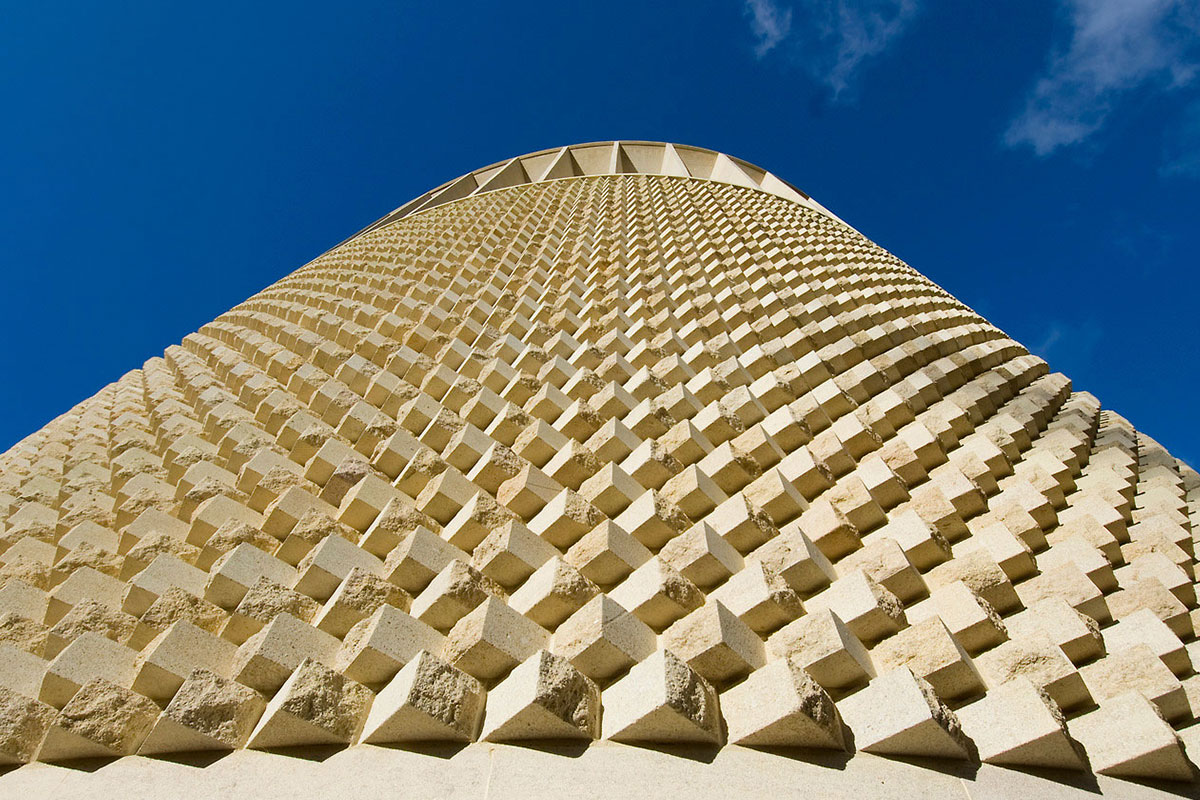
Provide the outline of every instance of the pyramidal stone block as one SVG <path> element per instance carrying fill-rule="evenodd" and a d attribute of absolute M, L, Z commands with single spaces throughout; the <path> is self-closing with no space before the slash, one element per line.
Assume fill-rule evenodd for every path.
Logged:
<path fill-rule="evenodd" d="M 234 750 L 245 745 L 267 705 L 266 699 L 253 689 L 202 668 L 197 668 L 190 673 L 156 721 L 152 729 L 137 751 L 143 754 L 156 754 L 177 752 Z"/>
<path fill-rule="evenodd" d="M 567 659 L 542 649 L 518 666 L 488 694 L 486 713 L 480 739 L 497 742 L 536 739 L 593 739 L 599 736 L 600 691 L 595 683 L 572 665 Z"/>
<path fill-rule="evenodd" d="M 970 744 L 956 715 L 937 696 L 927 682 L 917 677 L 909 669 L 900 667 L 878 677 L 865 688 L 839 701 L 838 709 L 854 735 L 856 747 L 867 752 L 896 756 L 965 759 L 970 756 Z"/>
<path fill-rule="evenodd" d="M 479 681 L 428 652 L 422 651 L 409 661 L 378 695 L 373 703 L 362 734 L 362 741 L 375 744 L 402 742 L 469 742 L 476 738 L 483 715 L 487 692 Z"/>
<path fill-rule="evenodd" d="M 108 758 L 134 754 L 148 733 L 160 712 L 154 703 L 130 690 L 97 678 L 81 687 L 52 722 L 38 754 L 39 760 L 58 761 L 86 758 Z"/>
<path fill-rule="evenodd" d="M 306 658 L 295 670 L 268 705 L 260 721 L 249 738 L 248 747 L 259 749 L 312 745 L 349 744 L 355 740 L 365 721 L 374 695 L 367 688 L 310 658 Z"/>
<path fill-rule="evenodd" d="M 682 660 L 668 650 L 658 650 L 605 691 L 605 712 L 603 718 L 603 735 L 605 739 L 622 742 L 718 744 L 721 735 L 717 694 L 711 685 Z"/>
<path fill-rule="evenodd" d="M 721 709 L 727 724 L 729 743 L 748 746 L 843 749 L 844 743 L 840 717 L 833 700 L 823 688 L 799 666 L 785 658 L 770 663 L 752 673 L 749 678 L 721 695 Z"/>

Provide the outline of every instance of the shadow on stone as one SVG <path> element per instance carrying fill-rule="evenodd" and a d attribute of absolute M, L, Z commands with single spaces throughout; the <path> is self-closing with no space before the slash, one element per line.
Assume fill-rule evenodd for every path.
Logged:
<path fill-rule="evenodd" d="M 360 743 L 357 747 L 373 747 L 388 750 L 401 750 L 444 759 L 452 758 L 469 745 L 469 743 L 459 742 L 397 742 L 395 743 Z"/>

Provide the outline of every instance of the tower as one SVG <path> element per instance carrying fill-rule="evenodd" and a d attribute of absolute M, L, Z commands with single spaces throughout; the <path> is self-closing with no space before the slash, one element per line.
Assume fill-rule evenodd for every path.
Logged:
<path fill-rule="evenodd" d="M 107 791 L 136 785 L 201 797 L 226 784 L 318 797 L 350 784 L 366 795 L 403 782 L 417 794 L 463 797 L 574 793 L 851 794 L 891 785 L 941 798 L 988 790 L 1120 793 L 1123 779 L 1192 781 L 1197 744 L 1192 515 L 1200 495 L 1199 475 L 967 307 L 774 174 L 712 150 L 647 142 L 606 142 L 542 151 L 480 169 L 420 196 L 174 345 L 0 455 L 0 758 L 25 766 L 0 777 L 0 789 Z M 195 751 L 232 753 L 198 767 L 179 764 Z M 113 761 L 94 773 L 68 766 L 87 757 Z"/>

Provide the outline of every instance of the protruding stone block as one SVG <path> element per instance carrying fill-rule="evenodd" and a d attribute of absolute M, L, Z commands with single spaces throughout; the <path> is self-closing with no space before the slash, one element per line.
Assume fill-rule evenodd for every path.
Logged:
<path fill-rule="evenodd" d="M 517 667 L 489 693 L 480 739 L 497 742 L 536 739 L 575 739 L 590 740 L 598 737 L 600 718 L 600 692 L 595 683 L 565 659 L 541 649 Z"/>
<path fill-rule="evenodd" d="M 585 577 L 602 587 L 610 587 L 620 582 L 652 557 L 651 552 L 639 541 L 614 523 L 605 521 L 586 534 L 567 551 L 565 560 L 579 569 Z"/>
<path fill-rule="evenodd" d="M 79 689 L 51 724 L 38 755 L 41 761 L 58 761 L 85 758 L 108 758 L 134 754 L 149 732 L 159 713 L 158 707 L 148 699 L 128 689 L 98 678 L 89 681 Z"/>
<path fill-rule="evenodd" d="M 554 633 L 552 651 L 567 658 L 588 677 L 603 683 L 647 657 L 656 649 L 656 635 L 647 625 L 608 596 L 603 594 L 595 597 L 560 625 Z"/>
<path fill-rule="evenodd" d="M 1082 748 L 1068 733 L 1064 716 L 1050 697 L 1027 681 L 1017 679 L 990 689 L 986 696 L 956 711 L 964 732 L 976 744 L 980 760 L 987 763 L 1015 766 L 1076 770 L 1084 768 Z"/>
<path fill-rule="evenodd" d="M 401 610 L 389 605 L 382 605 L 371 616 L 352 627 L 345 637 L 335 662 L 338 669 L 351 679 L 370 687 L 377 687 L 389 680 L 412 658 L 422 650 L 437 653 L 441 651 L 444 636 Z"/>
<path fill-rule="evenodd" d="M 1131 691 L 1112 697 L 1100 704 L 1099 708 L 1070 721 L 1070 734 L 1084 746 L 1092 769 L 1100 774 L 1124 777 L 1192 781 L 1194 773 L 1176 733 L 1159 715 L 1154 705 L 1138 692 Z"/>
<path fill-rule="evenodd" d="M 715 685 L 724 685 L 744 676 L 765 663 L 765 651 L 762 641 L 748 625 L 733 612 L 717 600 L 710 600 L 705 605 L 672 624 L 662 635 L 662 646 L 678 655 L 703 677 Z"/>
<path fill-rule="evenodd" d="M 373 696 L 370 690 L 310 658 L 304 658 L 268 705 L 248 742 L 250 748 L 261 749 L 307 745 L 349 744 L 356 739 L 365 722 Z"/>
<path fill-rule="evenodd" d="M 461 619 L 447 635 L 441 654 L 447 661 L 488 684 L 500 677 L 548 643 L 550 637 L 547 631 L 500 600 L 490 597 Z"/>
<path fill-rule="evenodd" d="M 253 689 L 204 669 L 199 667 L 190 673 L 173 697 L 138 750 L 142 754 L 232 750 L 244 746 L 266 707 L 266 700 Z"/>
<path fill-rule="evenodd" d="M 368 716 L 362 735 L 362 742 L 377 744 L 400 742 L 444 741 L 469 742 L 476 738 L 485 705 L 486 692 L 478 680 L 423 650 L 411 659 L 377 696 Z"/>
<path fill-rule="evenodd" d="M 704 594 L 677 571 L 657 556 L 645 563 L 608 594 L 616 602 L 630 611 L 654 630 L 659 631 L 703 604 Z"/>
<path fill-rule="evenodd" d="M 556 555 L 539 567 L 509 599 L 510 606 L 547 630 L 552 631 L 564 620 L 580 608 L 600 591 L 596 585 L 581 574 L 579 570 Z"/>
<path fill-rule="evenodd" d="M 746 680 L 723 693 L 720 698 L 721 709 L 728 729 L 728 741 L 732 744 L 763 747 L 797 747 L 827 749 L 840 749 L 844 748 L 841 720 L 833 701 L 821 686 L 804 670 L 785 658 L 755 670 Z"/>
<path fill-rule="evenodd" d="M 970 745 L 955 714 L 937 696 L 931 687 L 906 668 L 899 668 L 875 678 L 866 688 L 838 702 L 838 710 L 854 735 L 855 748 L 882 755 L 963 759 L 970 757 Z"/>
<path fill-rule="evenodd" d="M 818 610 L 804 616 L 777 631 L 768 641 L 768 649 L 777 658 L 788 658 L 804 669 L 826 690 L 843 690 L 861 685 L 875 675 L 875 668 L 865 647 L 832 611 Z"/>
<path fill-rule="evenodd" d="M 141 655 L 136 675 L 132 684 L 133 690 L 158 702 L 165 702 L 171 699 L 194 668 L 203 668 L 222 676 L 228 676 L 237 648 L 234 644 L 183 620 L 176 622 L 148 645 Z"/>
<path fill-rule="evenodd" d="M 683 661 L 668 650 L 660 650 L 632 668 L 629 673 L 606 690 L 604 696 L 603 735 L 605 739 L 622 742 L 680 743 L 718 744 L 721 734 L 717 694 L 709 684 Z"/>
<path fill-rule="evenodd" d="M 501 587 L 464 561 L 456 559 L 445 566 L 423 592 L 414 599 L 411 609 L 412 615 L 439 631 L 447 631 L 464 616 L 491 596 L 504 597 L 505 593 Z"/>
<path fill-rule="evenodd" d="M 231 675 L 241 683 L 268 695 L 275 693 L 287 680 L 303 660 L 310 658 L 326 663 L 333 663 L 340 644 L 334 637 L 307 624 L 287 613 L 282 613 L 240 646 L 231 666 Z"/>

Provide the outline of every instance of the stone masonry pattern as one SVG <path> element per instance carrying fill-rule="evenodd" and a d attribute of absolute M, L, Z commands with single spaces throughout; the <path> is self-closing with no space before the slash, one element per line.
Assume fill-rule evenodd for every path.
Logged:
<path fill-rule="evenodd" d="M 581 150 L 530 157 L 373 226 L 266 289 L 78 405 L 0 456 L 0 763 L 292 746 L 543 740 L 813 748 L 1191 781 L 1200 741 L 1193 522 L 1200 522 L 1200 475 L 949 294 L 799 194 L 722 155 L 666 147 L 653 170 L 634 163 L 651 145 L 606 145 L 610 163 L 589 167 Z"/>

